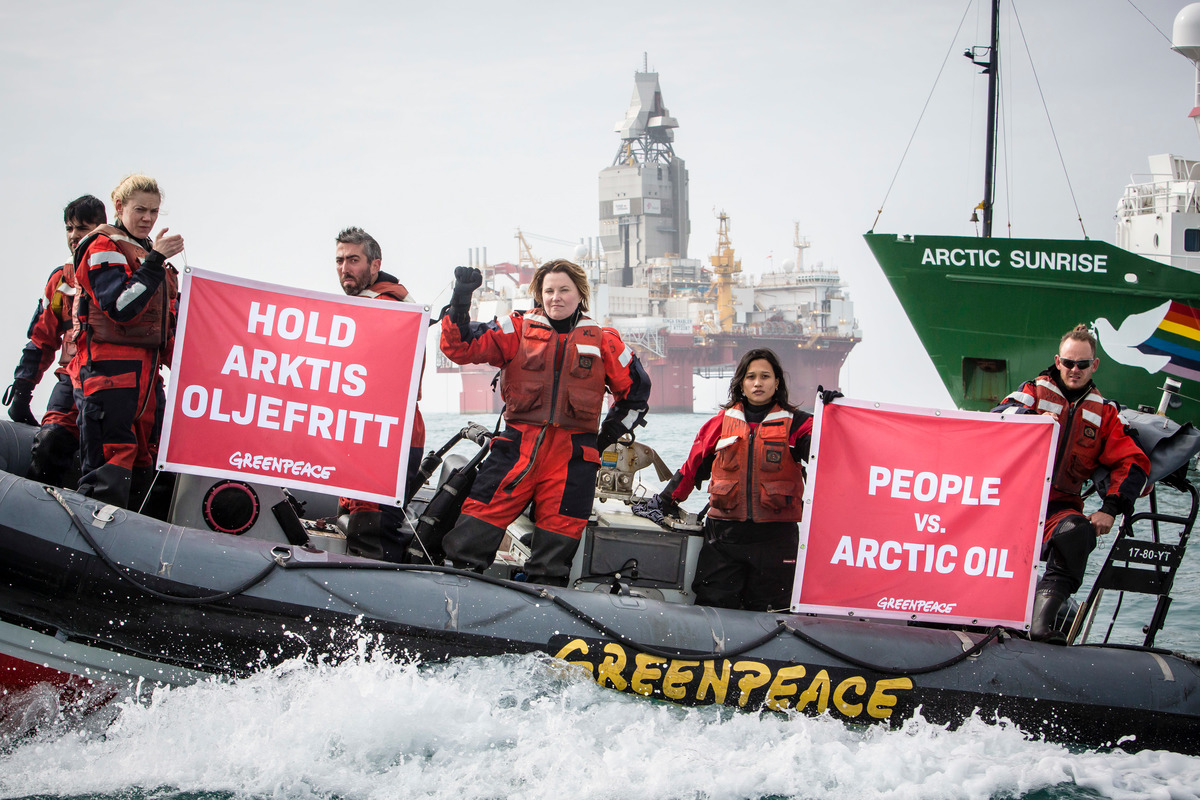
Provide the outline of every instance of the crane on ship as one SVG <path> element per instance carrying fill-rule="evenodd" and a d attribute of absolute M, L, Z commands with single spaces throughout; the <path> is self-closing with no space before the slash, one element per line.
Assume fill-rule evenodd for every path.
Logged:
<path fill-rule="evenodd" d="M 719 221 L 717 252 L 710 260 L 716 280 L 718 322 L 720 331 L 732 332 L 735 317 L 733 289 L 741 272 L 741 261 L 735 258 L 735 252 L 729 236 L 729 216 L 722 210 L 718 217 Z"/>
<path fill-rule="evenodd" d="M 518 265 L 522 267 L 526 267 L 532 270 L 537 268 L 542 263 L 534 255 L 531 247 L 527 241 L 524 234 L 518 226 L 515 237 L 518 241 Z"/>

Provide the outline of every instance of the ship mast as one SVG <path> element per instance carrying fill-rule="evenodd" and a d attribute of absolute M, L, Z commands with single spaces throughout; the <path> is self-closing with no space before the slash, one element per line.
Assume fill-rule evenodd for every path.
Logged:
<path fill-rule="evenodd" d="M 999 10 L 999 0 L 991 0 L 990 46 L 983 48 L 976 46 L 967 50 L 964 55 L 981 68 L 982 73 L 988 75 L 988 110 L 985 157 L 984 197 L 977 210 L 983 210 L 983 237 L 990 238 L 992 234 L 993 218 L 993 201 L 995 178 L 995 148 L 997 129 L 997 105 L 999 86 L 998 24 Z M 981 50 L 986 50 L 986 61 L 980 58 Z"/>
<path fill-rule="evenodd" d="M 811 246 L 807 237 L 801 238 L 799 231 L 799 223 L 797 220 L 794 224 L 794 246 L 796 253 L 795 265 L 794 269 L 796 273 L 802 273 L 805 271 L 804 266 L 804 251 Z"/>

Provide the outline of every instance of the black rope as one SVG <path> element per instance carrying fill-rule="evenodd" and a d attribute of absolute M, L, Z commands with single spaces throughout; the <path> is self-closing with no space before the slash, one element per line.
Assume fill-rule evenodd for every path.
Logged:
<path fill-rule="evenodd" d="M 792 634 L 803 641 L 820 650 L 861 668 L 885 674 L 899 675 L 904 674 L 912 675 L 929 673 L 950 667 L 982 651 L 983 647 L 996 638 L 1005 630 L 999 625 L 991 629 L 987 635 L 973 646 L 959 654 L 936 664 L 920 667 L 890 667 L 874 664 L 843 653 L 815 639 L 797 628 L 788 628 Z"/>
<path fill-rule="evenodd" d="M 285 570 L 300 569 L 371 569 L 375 570 L 431 572 L 461 576 L 522 593 L 534 598 L 551 601 L 568 613 L 609 637 L 642 652 L 667 658 L 709 660 L 739 656 L 759 646 L 785 631 L 787 626 L 782 622 L 766 635 L 731 650 L 706 653 L 689 650 L 674 650 L 643 644 L 609 627 L 543 587 L 518 583 L 458 568 L 432 565 L 398 564 L 386 562 L 374 562 L 350 565 L 333 562 L 313 562 L 305 563 L 288 561 L 281 564 Z"/>
<path fill-rule="evenodd" d="M 112 571 L 138 589 L 156 598 L 184 605 L 198 605 L 222 601 L 243 593 L 264 580 L 279 564 L 272 559 L 264 569 L 247 581 L 234 589 L 216 594 L 197 597 L 185 597 L 161 592 L 139 582 L 121 565 L 114 560 L 101 548 L 83 522 L 67 504 L 61 494 L 53 487 L 46 485 L 45 489 L 68 514 L 74 525 L 91 548 Z"/>
<path fill-rule="evenodd" d="M 351 564 L 328 562 L 303 563 L 272 560 L 257 574 L 234 589 L 202 597 L 184 597 L 158 591 L 136 580 L 98 544 L 86 526 L 54 487 L 46 486 L 46 490 L 68 514 L 73 524 L 91 548 L 112 571 L 141 591 L 159 599 L 185 605 L 197 605 L 222 601 L 241 594 L 259 583 L 280 566 L 286 570 L 301 569 L 377 570 L 403 572 L 412 571 L 442 573 L 466 577 L 549 601 L 599 632 L 640 652 L 665 658 L 707 660 L 725 659 L 740 656 L 787 632 L 819 650 L 856 666 L 885 674 L 922 674 L 946 668 L 980 652 L 987 644 L 998 637 L 1003 629 L 997 626 L 971 648 L 947 660 L 926 667 L 900 668 L 876 665 L 841 652 L 782 621 L 763 636 L 732 649 L 706 653 L 657 647 L 641 643 L 601 622 L 545 588 L 526 586 L 470 571 L 445 566 L 402 564 L 375 561 Z"/>
<path fill-rule="evenodd" d="M 730 651 L 714 651 L 706 654 L 693 651 L 658 648 L 640 643 L 610 628 L 556 595 L 545 593 L 545 597 L 551 600 L 554 604 L 608 636 L 639 651 L 664 658 L 700 660 L 704 661 L 735 657 L 750 651 L 775 638 L 788 629 L 782 621 L 771 631 L 759 638 Z"/>
<path fill-rule="evenodd" d="M 640 652 L 667 658 L 699 660 L 703 661 L 737 657 L 764 644 L 783 633 L 788 632 L 819 650 L 856 666 L 885 674 L 924 674 L 952 666 L 979 652 L 1004 631 L 1003 627 L 994 627 L 987 635 L 968 650 L 936 664 L 912 668 L 901 668 L 876 665 L 844 653 L 783 622 L 761 637 L 731 650 L 704 652 L 659 648 L 639 642 L 599 621 L 561 597 L 535 585 L 524 585 L 467 570 L 441 566 L 400 564 L 381 562 L 350 566 L 333 562 L 316 562 L 310 563 L 284 562 L 283 569 L 356 569 L 363 568 L 402 571 L 422 571 L 456 575 L 473 579 L 549 601 L 601 633 Z"/>

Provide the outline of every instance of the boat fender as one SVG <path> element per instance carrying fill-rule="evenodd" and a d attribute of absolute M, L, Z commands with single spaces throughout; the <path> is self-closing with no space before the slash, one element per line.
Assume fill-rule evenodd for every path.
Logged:
<path fill-rule="evenodd" d="M 261 506 L 257 493 L 248 483 L 232 480 L 223 480 L 213 484 L 206 493 L 202 502 L 202 517 L 207 526 L 215 532 L 239 535 L 251 529 L 259 518 Z"/>

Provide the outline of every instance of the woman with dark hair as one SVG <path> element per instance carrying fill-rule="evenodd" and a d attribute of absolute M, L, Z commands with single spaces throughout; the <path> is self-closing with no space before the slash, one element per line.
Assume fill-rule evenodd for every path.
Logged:
<path fill-rule="evenodd" d="M 790 602 L 798 542 L 798 523 L 802 515 L 803 475 L 801 463 L 808 456 L 813 418 L 789 403 L 785 374 L 775 353 L 768 348 L 752 349 L 742 357 L 730 385 L 728 403 L 702 427 L 685 462 L 663 491 L 650 504 L 662 510 L 674 508 L 705 480 L 709 480 L 710 507 L 705 524 L 705 542 L 699 555 L 693 586 L 696 604 L 763 611 L 786 608 Z"/>

